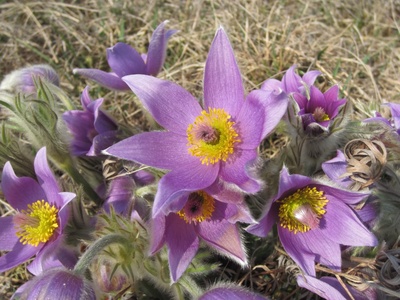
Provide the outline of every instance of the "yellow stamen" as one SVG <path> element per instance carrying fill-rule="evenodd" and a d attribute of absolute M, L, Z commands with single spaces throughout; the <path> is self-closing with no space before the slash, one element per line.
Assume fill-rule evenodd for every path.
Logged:
<path fill-rule="evenodd" d="M 280 225 L 295 233 L 299 232 L 305 232 L 311 229 L 310 225 L 311 223 L 318 224 L 319 220 L 326 212 L 324 206 L 330 201 L 324 196 L 322 191 L 318 191 L 315 186 L 314 188 L 307 187 L 302 189 L 298 189 L 295 193 L 283 199 L 276 201 L 280 203 L 279 211 Z M 302 222 L 301 220 L 308 218 L 318 218 L 318 221 Z M 303 213 L 308 213 L 308 216 L 304 216 Z"/>
<path fill-rule="evenodd" d="M 189 224 L 194 223 L 201 222 L 210 218 L 214 211 L 214 202 L 215 202 L 214 198 L 209 195 L 203 191 L 198 191 L 190 194 L 188 200 L 185 205 L 177 214 Z"/>
<path fill-rule="evenodd" d="M 240 142 L 238 135 L 234 127 L 236 122 L 229 121 L 231 116 L 222 109 L 210 108 L 208 113 L 204 109 L 199 116 L 195 119 L 194 123 L 190 124 L 187 129 L 188 143 L 188 150 L 191 155 L 199 157 L 202 163 L 207 165 L 216 163 L 221 160 L 226 161 L 230 155 L 234 150 L 234 144 Z"/>
<path fill-rule="evenodd" d="M 28 244 L 33 246 L 37 246 L 41 243 L 47 242 L 52 236 L 55 230 L 58 226 L 57 219 L 58 209 L 54 206 L 43 200 L 39 200 L 30 205 L 29 203 L 27 211 L 23 210 L 13 217 L 16 230 L 16 235 L 19 237 L 22 244 Z"/>

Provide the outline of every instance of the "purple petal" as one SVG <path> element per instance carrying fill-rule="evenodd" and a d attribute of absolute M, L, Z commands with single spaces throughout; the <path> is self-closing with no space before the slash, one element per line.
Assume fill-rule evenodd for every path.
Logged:
<path fill-rule="evenodd" d="M 288 230 L 278 225 L 278 231 L 279 237 L 283 246 L 286 251 L 290 256 L 299 266 L 304 272 L 310 275 L 315 276 L 316 272 L 315 271 L 314 261 L 316 256 L 304 247 L 303 240 L 298 239 L 299 234 L 294 234 Z"/>
<path fill-rule="evenodd" d="M 312 70 L 314 71 L 309 71 L 305 73 L 302 77 L 302 81 L 309 87 L 313 85 L 316 79 L 321 73 L 320 71 Z"/>
<path fill-rule="evenodd" d="M 278 193 L 275 199 L 279 199 L 283 197 L 284 193 L 288 192 L 289 191 L 295 192 L 297 189 L 305 187 L 313 182 L 312 181 L 309 177 L 297 174 L 290 175 L 288 172 L 287 168 L 284 166 L 282 169 L 280 176 L 279 186 Z"/>
<path fill-rule="evenodd" d="M 353 286 L 346 285 L 351 294 L 355 300 L 377 300 L 376 290 L 373 288 L 368 288 L 362 292 L 359 291 L 352 287 Z M 342 285 L 337 279 L 338 278 L 328 277 L 321 277 L 320 280 L 321 281 L 333 287 L 342 294 L 345 299 L 347 299 L 349 295 L 348 295 L 347 291 L 345 291 Z M 339 298 L 327 298 L 332 300 L 341 299 Z"/>
<path fill-rule="evenodd" d="M 293 93 L 292 95 L 295 101 L 298 105 L 301 110 L 304 110 L 303 114 L 305 113 L 306 107 L 308 104 L 308 99 L 303 95 L 299 93 Z"/>
<path fill-rule="evenodd" d="M 146 66 L 140 54 L 133 48 L 131 46 L 121 42 L 119 42 L 114 46 L 107 49 L 107 60 L 109 65 L 114 72 L 121 78 L 127 75 L 136 74 L 146 74 Z"/>
<path fill-rule="evenodd" d="M 287 93 L 296 93 L 300 92 L 300 87 L 302 86 L 301 81 L 301 77 L 295 72 L 296 66 L 297 65 L 292 65 L 286 72 L 282 79 L 283 90 Z"/>
<path fill-rule="evenodd" d="M 307 289 L 325 299 L 332 300 L 344 300 L 349 299 L 346 297 L 334 287 L 329 283 L 319 280 L 316 278 L 311 276 L 305 275 L 298 275 L 297 278 L 297 282 L 299 286 Z"/>
<path fill-rule="evenodd" d="M 326 212 L 323 218 L 326 222 L 325 228 L 320 228 L 321 233 L 324 234 L 325 238 L 331 240 L 336 243 L 349 246 L 376 246 L 378 242 L 376 238 L 362 223 L 349 206 L 339 201 L 330 201 L 326 207 Z"/>
<path fill-rule="evenodd" d="M 317 184 L 316 186 L 318 190 L 325 192 L 326 196 L 331 202 L 335 201 L 338 202 L 342 202 L 348 204 L 353 205 L 357 204 L 370 195 L 370 193 L 365 193 L 349 191 L 343 190 L 336 188 L 324 185 Z"/>
<path fill-rule="evenodd" d="M 205 189 L 205 191 L 219 201 L 227 203 L 233 203 L 238 204 L 243 202 L 244 201 L 243 194 L 239 192 L 231 187 L 229 187 L 229 184 L 219 180 L 218 179 L 215 183 Z"/>
<path fill-rule="evenodd" d="M 46 198 L 43 200 L 47 200 L 51 204 L 55 205 L 57 207 L 61 207 L 62 203 L 61 204 L 61 199 L 59 195 L 60 190 L 53 174 L 47 162 L 46 150 L 45 146 L 37 152 L 34 162 L 34 166 L 38 181 L 42 188 L 46 194 Z M 36 200 L 41 200 L 40 198 Z"/>
<path fill-rule="evenodd" d="M 278 94 L 282 92 L 283 90 L 282 84 L 281 81 L 274 79 L 268 79 L 261 85 L 261 89 L 266 91 L 273 92 Z"/>
<path fill-rule="evenodd" d="M 153 255 L 161 249 L 165 242 L 166 216 L 162 215 L 164 214 L 159 214 L 159 215 L 152 219 L 151 226 L 151 236 L 150 251 L 150 255 Z"/>
<path fill-rule="evenodd" d="M 114 131 L 103 132 L 103 133 L 96 135 L 93 139 L 92 144 L 89 150 L 86 154 L 88 156 L 96 156 L 100 155 L 102 151 L 106 149 L 112 145 L 117 141 L 118 137 L 118 131 L 114 130 Z"/>
<path fill-rule="evenodd" d="M 176 200 L 181 196 L 189 191 L 194 191 L 203 190 L 215 182 L 219 169 L 219 164 L 211 165 L 203 165 L 199 163 L 196 165 L 189 165 L 183 169 L 174 170 L 163 176 L 159 183 L 157 193 L 155 197 L 153 208 L 153 216 L 155 216 L 162 211 L 164 214 L 168 214 L 171 210 L 170 206 L 172 201 Z"/>
<path fill-rule="evenodd" d="M 288 99 L 287 94 L 282 92 L 278 94 L 272 92 L 268 92 L 260 90 L 255 90 L 250 93 L 247 98 L 246 102 L 252 99 L 262 104 L 265 114 L 264 120 L 262 128 L 261 139 L 264 139 L 277 125 L 280 121 L 287 110 L 288 103 Z M 257 124 L 260 126 L 261 122 Z M 250 119 L 249 118 L 248 123 Z"/>
<path fill-rule="evenodd" d="M 224 30 L 221 27 L 216 33 L 209 52 L 206 62 L 204 80 L 204 105 L 205 109 L 212 108 L 221 108 L 231 115 L 236 116 L 240 109 L 244 101 L 244 91 L 240 72 L 235 59 L 232 47 Z"/>
<path fill-rule="evenodd" d="M 395 129 L 398 130 L 400 129 L 400 104 L 394 103 L 387 103 L 386 105 L 390 107 L 392 118 L 394 122 Z"/>
<path fill-rule="evenodd" d="M 92 100 L 89 93 L 89 86 L 86 86 L 83 91 L 81 95 L 81 104 L 83 109 L 86 110 L 87 110 L 88 107 L 91 102 L 92 104 Z"/>
<path fill-rule="evenodd" d="M 104 151 L 104 153 L 124 159 L 138 162 L 147 165 L 158 168 L 171 170 L 180 167 L 190 166 L 192 164 L 200 163 L 199 159 L 189 154 L 187 144 L 186 138 L 171 132 L 157 132 L 155 131 L 138 134 L 117 143 Z"/>
<path fill-rule="evenodd" d="M 319 89 L 314 86 L 311 86 L 310 89 L 310 101 L 308 101 L 306 108 L 306 112 L 312 113 L 318 108 L 322 108 L 326 110 L 327 108 L 327 102 L 325 99 L 324 95 Z"/>
<path fill-rule="evenodd" d="M 103 208 L 109 213 L 110 206 L 113 206 L 115 212 L 122 214 L 127 208 L 132 198 L 134 191 L 136 187 L 134 179 L 130 176 L 123 176 L 114 178 L 110 183 L 107 193 L 107 198 L 104 204 Z"/>
<path fill-rule="evenodd" d="M 81 69 L 75 68 L 77 69 L 73 69 L 73 73 L 76 74 L 80 75 L 95 81 L 96 82 L 102 86 L 110 89 L 122 91 L 126 90 L 130 90 L 127 84 L 121 80 L 118 76 L 113 73 L 109 73 L 96 69 Z"/>
<path fill-rule="evenodd" d="M 176 282 L 187 268 L 195 255 L 199 247 L 199 240 L 192 225 L 188 224 L 176 214 L 170 214 L 167 219 L 165 239 L 169 250 L 169 261 L 171 277 L 173 282 Z"/>
<path fill-rule="evenodd" d="M 102 133 L 108 131 L 117 130 L 118 127 L 116 123 L 110 116 L 100 109 L 101 106 L 104 100 L 104 99 L 101 98 L 94 101 L 89 105 L 89 109 L 93 111 L 94 115 L 94 126 L 96 130 L 98 133 Z"/>
<path fill-rule="evenodd" d="M 263 127 L 259 125 L 266 123 L 264 107 L 261 101 L 251 93 L 247 98 L 242 107 L 235 121 L 238 131 L 240 142 L 237 147 L 241 149 L 254 149 L 259 146 L 262 139 Z M 259 90 L 260 93 L 268 94 L 269 93 Z"/>
<path fill-rule="evenodd" d="M 36 275 L 40 275 L 44 271 L 55 267 L 59 267 L 63 266 L 69 269 L 73 269 L 78 259 L 73 250 L 67 246 L 64 242 L 64 236 L 59 236 L 56 240 L 50 243 L 46 243 L 44 247 L 38 252 L 35 258 L 32 262 L 27 268 L 32 274 Z"/>
<path fill-rule="evenodd" d="M 168 21 L 164 21 L 154 31 L 150 41 L 147 55 L 147 59 L 146 63 L 147 67 L 147 74 L 149 75 L 156 76 L 160 71 L 164 63 L 166 54 L 167 42 L 170 37 L 177 31 L 171 30 L 165 32 L 165 26 Z"/>
<path fill-rule="evenodd" d="M 1 230 L 0 233 L 0 250 L 5 251 L 11 251 L 14 247 L 16 243 L 18 243 L 19 238 L 16 235 L 16 231 L 14 227 L 13 216 L 6 216 L 0 218 L 0 226 Z"/>
<path fill-rule="evenodd" d="M 40 250 L 42 246 L 35 247 L 28 245 L 23 245 L 23 244 L 19 242 L 14 245 L 13 250 L 0 257 L 0 273 L 4 272 L 19 265 L 23 263 L 33 256 Z"/>
<path fill-rule="evenodd" d="M 58 214 L 60 225 L 59 229 L 60 233 L 61 233 L 68 221 L 69 217 L 69 208 L 68 206 L 69 202 L 73 200 L 76 196 L 76 194 L 68 192 L 60 192 L 58 196 L 59 196 L 59 210 Z"/>
<path fill-rule="evenodd" d="M 208 290 L 197 300 L 228 300 L 226 299 L 233 300 L 264 300 L 269 299 L 257 294 L 249 291 L 237 286 L 221 287 L 219 286 Z"/>
<path fill-rule="evenodd" d="M 341 184 L 344 188 L 348 187 L 351 183 L 351 180 L 347 177 L 342 177 L 342 175 L 346 173 L 347 163 L 343 153 L 339 150 L 337 150 L 337 156 L 334 158 L 330 160 L 323 163 L 322 164 L 322 168 L 324 172 L 330 179 L 335 181 L 336 182 Z"/>
<path fill-rule="evenodd" d="M 5 198 L 12 207 L 17 210 L 23 210 L 27 209 L 28 204 L 32 204 L 38 200 L 46 199 L 46 196 L 43 190 L 40 186 L 34 179 L 27 177 L 22 177 L 18 178 L 15 174 L 10 162 L 7 162 L 3 169 L 1 185 L 2 190 Z"/>
<path fill-rule="evenodd" d="M 340 247 L 338 243 L 326 238 L 322 233 L 322 229 L 313 229 L 303 233 L 292 234 L 293 243 L 301 244 L 307 252 L 311 253 L 315 255 L 315 261 L 321 263 L 326 266 L 333 270 L 340 272 L 341 268 L 341 252 Z M 321 220 L 321 228 L 323 225 L 323 220 Z"/>
<path fill-rule="evenodd" d="M 247 260 L 241 240 L 239 232 L 237 226 L 223 219 L 219 220 L 211 219 L 211 220 L 207 220 L 200 223 L 195 227 L 197 232 L 202 239 L 204 239 L 207 244 L 216 249 L 223 254 L 227 255 L 229 258 L 233 259 L 242 265 L 247 265 Z"/>
<path fill-rule="evenodd" d="M 254 235 L 261 237 L 266 237 L 271 230 L 273 225 L 278 222 L 278 205 L 274 204 L 272 204 L 272 201 L 269 201 L 267 205 L 266 209 L 262 216 L 258 222 L 258 224 L 251 225 L 246 228 L 246 231 Z"/>
<path fill-rule="evenodd" d="M 202 108 L 194 97 L 187 91 L 178 85 L 169 81 L 158 79 L 152 76 L 136 75 L 131 75 L 123 78 L 123 79 L 140 99 L 144 106 L 161 126 L 173 132 L 186 136 L 188 125 L 194 122 L 195 118 L 201 114 Z"/>
<path fill-rule="evenodd" d="M 243 190 L 249 193 L 254 193 L 258 192 L 260 188 L 260 184 L 256 180 L 252 178 L 248 175 L 247 168 L 254 162 L 257 157 L 257 150 L 247 150 L 235 149 L 233 154 L 230 156 L 226 162 L 222 162 L 221 165 L 220 175 L 223 180 L 229 183 L 233 183 Z"/>

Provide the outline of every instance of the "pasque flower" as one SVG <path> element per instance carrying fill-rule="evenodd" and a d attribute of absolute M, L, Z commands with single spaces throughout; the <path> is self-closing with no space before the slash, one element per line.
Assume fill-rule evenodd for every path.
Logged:
<path fill-rule="evenodd" d="M 12 72 L 6 76 L 3 80 L 0 85 L 0 90 L 7 90 L 11 91 L 15 93 L 21 92 L 27 94 L 36 93 L 36 88 L 34 80 L 35 77 L 39 77 L 43 80 L 51 83 L 59 87 L 59 79 L 58 75 L 54 69 L 50 66 L 45 64 L 40 64 L 24 68 L 19 69 Z"/>
<path fill-rule="evenodd" d="M 63 118 L 68 128 L 72 135 L 71 148 L 72 153 L 77 156 L 85 155 L 90 156 L 94 156 L 99 155 L 101 151 L 113 144 L 117 140 L 118 127 L 115 121 L 102 110 L 100 108 L 104 100 L 101 98 L 94 101 L 93 102 L 89 94 L 89 89 L 87 86 L 82 93 L 81 100 L 83 111 L 77 110 L 68 111 L 63 114 Z"/>
<path fill-rule="evenodd" d="M 346 284 L 347 292 L 343 287 L 341 283 L 336 278 L 330 277 L 322 277 L 318 279 L 314 277 L 306 275 L 298 275 L 297 280 L 298 285 L 309 290 L 323 298 L 329 300 L 345 300 L 350 299 L 358 300 L 377 299 L 376 294 L 371 290 L 365 291 L 362 293 L 354 288 Z M 352 298 L 350 298 L 349 292 L 351 294 Z"/>
<path fill-rule="evenodd" d="M 159 214 L 153 219 L 152 226 L 151 254 L 156 253 L 165 243 L 169 251 L 169 261 L 171 278 L 174 282 L 177 281 L 186 269 L 197 252 L 199 245 L 200 239 L 217 251 L 231 258 L 242 265 L 247 265 L 246 255 L 242 244 L 237 222 L 254 223 L 250 213 L 243 203 L 243 196 L 239 193 L 220 188 L 218 192 L 212 195 L 203 190 L 185 193 L 178 202 L 181 203 L 176 212 L 172 212 L 167 215 Z M 228 197 L 233 203 L 226 203 Z"/>
<path fill-rule="evenodd" d="M 3 169 L 1 187 L 6 200 L 18 212 L 13 216 L 0 217 L 0 249 L 9 252 L 0 257 L 0 273 L 19 265 L 35 255 L 35 259 L 28 269 L 33 273 L 37 274 L 50 265 L 64 264 L 69 267 L 75 263 L 74 259 L 66 247 L 62 246 L 63 238 L 62 233 L 68 219 L 67 205 L 76 195 L 72 193 L 61 192 L 47 162 L 46 155 L 46 149 L 42 148 L 37 153 L 34 164 L 37 181 L 29 177 L 17 177 L 10 163 L 6 163 Z"/>
<path fill-rule="evenodd" d="M 81 275 L 62 267 L 52 268 L 35 277 L 23 285 L 17 290 L 12 299 L 19 300 L 53 299 L 64 299 L 87 300 L 93 300 L 97 299 L 93 284 Z"/>
<path fill-rule="evenodd" d="M 389 106 L 391 114 L 391 118 L 387 118 L 383 117 L 380 113 L 375 113 L 375 117 L 369 118 L 364 120 L 363 122 L 382 122 L 387 125 L 391 126 L 396 132 L 399 136 L 400 134 L 400 104 L 396 103 L 391 103 L 389 102 L 384 104 L 385 106 Z"/>
<path fill-rule="evenodd" d="M 163 21 L 155 30 L 149 44 L 148 53 L 140 55 L 136 50 L 129 45 L 121 42 L 112 47 L 107 49 L 107 60 L 112 72 L 108 73 L 97 69 L 73 69 L 74 74 L 78 74 L 95 81 L 106 88 L 117 90 L 129 90 L 128 86 L 121 78 L 127 75 L 136 74 L 145 74 L 155 76 L 159 73 L 165 61 L 167 44 L 168 40 L 177 30 L 165 30 L 166 21 Z"/>
<path fill-rule="evenodd" d="M 322 72 L 314 70 L 306 72 L 303 76 L 299 76 L 295 71 L 297 65 L 292 65 L 286 72 L 281 81 L 274 79 L 269 79 L 264 82 L 261 87 L 262 90 L 272 91 L 273 90 L 281 90 L 288 94 L 295 93 L 299 93 L 303 95 L 307 95 L 311 86 L 313 85 L 316 79 Z"/>
<path fill-rule="evenodd" d="M 262 237 L 266 236 L 274 224 L 278 222 L 278 233 L 282 244 L 286 251 L 307 275 L 315 276 L 314 260 L 338 272 L 341 268 L 341 245 L 354 246 L 374 246 L 378 243 L 375 237 L 363 224 L 350 206 L 358 203 L 369 195 L 367 194 L 347 191 L 325 185 L 305 176 L 295 174 L 291 176 L 285 167 L 281 172 L 278 194 L 272 200 L 266 208 L 258 224 L 249 226 L 246 230 L 251 233 Z"/>
<path fill-rule="evenodd" d="M 278 123 L 286 110 L 287 99 L 276 98 L 273 93 L 260 90 L 253 91 L 245 98 L 241 76 L 230 43 L 222 27 L 217 31 L 206 62 L 204 80 L 204 104 L 202 108 L 198 102 L 189 92 L 174 83 L 148 76 L 138 75 L 125 76 L 123 79 L 141 100 L 144 106 L 167 131 L 142 133 L 121 141 L 106 150 L 106 154 L 152 166 L 158 168 L 172 170 L 160 180 L 152 213 L 169 212 L 168 204 L 186 191 L 202 190 L 216 182 L 218 177 L 224 181 L 234 184 L 246 192 L 258 192 L 260 183 L 249 175 L 247 168 L 257 157 L 257 148 L 261 141 Z"/>
<path fill-rule="evenodd" d="M 227 300 L 225 299 L 234 300 L 265 300 L 270 299 L 249 291 L 241 287 L 230 285 L 217 284 L 216 286 L 209 289 L 203 295 L 198 298 L 198 300 Z"/>

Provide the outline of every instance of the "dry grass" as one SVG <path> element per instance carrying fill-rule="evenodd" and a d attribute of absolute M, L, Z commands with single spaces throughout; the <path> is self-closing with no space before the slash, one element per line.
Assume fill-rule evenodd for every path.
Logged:
<path fill-rule="evenodd" d="M 159 77 L 177 82 L 197 96 L 201 97 L 203 70 L 205 60 L 216 29 L 221 25 L 226 29 L 232 43 L 244 80 L 247 91 L 256 88 L 269 77 L 281 78 L 283 72 L 293 64 L 297 64 L 301 72 L 311 69 L 319 69 L 325 74 L 319 82 L 323 90 L 334 84 L 339 84 L 343 95 L 355 105 L 355 117 L 361 118 L 371 114 L 371 110 L 377 110 L 383 101 L 400 102 L 400 2 L 396 0 L 379 1 L 357 0 L 340 1 L 328 0 L 305 0 L 301 1 L 287 0 L 265 1 L 261 0 L 205 1 L 108 0 L 60 1 L 0 1 L 0 79 L 12 70 L 32 64 L 49 63 L 59 72 L 63 89 L 78 103 L 80 94 L 86 84 L 93 84 L 92 97 L 105 97 L 112 115 L 133 125 L 138 125 L 133 113 L 137 110 L 131 95 L 108 91 L 72 74 L 72 68 L 94 68 L 109 70 L 105 55 L 106 49 L 121 40 L 132 45 L 140 52 L 145 52 L 153 30 L 163 20 L 170 20 L 169 27 L 180 30 L 170 41 L 166 63 Z M 10 291 L 17 279 L 7 272 L 0 280 Z"/>

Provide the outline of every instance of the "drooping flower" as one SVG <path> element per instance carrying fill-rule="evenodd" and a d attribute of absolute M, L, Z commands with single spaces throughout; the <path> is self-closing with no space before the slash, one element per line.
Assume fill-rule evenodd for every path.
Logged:
<path fill-rule="evenodd" d="M 36 87 L 34 81 L 34 77 L 40 77 L 44 80 L 53 84 L 59 87 L 59 78 L 57 73 L 51 66 L 43 64 L 39 64 L 24 68 L 19 69 L 12 72 L 6 76 L 3 80 L 0 85 L 0 90 L 8 90 L 14 93 L 23 92 L 21 93 L 29 94 L 36 93 Z"/>
<path fill-rule="evenodd" d="M 178 31 L 174 30 L 165 30 L 165 26 L 168 21 L 163 21 L 155 30 L 149 44 L 148 53 L 140 55 L 136 50 L 129 45 L 121 42 L 112 47 L 107 49 L 107 60 L 112 72 L 108 73 L 97 69 L 73 69 L 74 74 L 78 74 L 95 81 L 106 88 L 117 90 L 129 90 L 128 86 L 121 78 L 128 75 L 137 74 L 145 74 L 155 76 L 159 73 L 164 63 L 166 55 L 167 42 L 172 35 Z"/>
<path fill-rule="evenodd" d="M 217 284 L 216 286 L 209 289 L 203 295 L 198 298 L 198 300 L 227 300 L 225 299 L 234 300 L 267 300 L 268 298 L 255 293 L 249 291 L 244 288 L 236 286 L 230 285 L 224 284 L 226 285 Z"/>
<path fill-rule="evenodd" d="M 153 116 L 158 123 L 168 130 L 163 132 L 152 132 L 139 134 L 124 140 L 107 149 L 105 153 L 124 159 L 131 160 L 158 168 L 170 170 L 160 181 L 153 208 L 154 216 L 162 211 L 166 214 L 170 211 L 168 207 L 171 201 L 186 191 L 202 190 L 217 182 L 217 177 L 235 185 L 247 192 L 253 193 L 259 191 L 260 183 L 250 176 L 247 168 L 257 157 L 257 148 L 261 141 L 278 123 L 286 110 L 287 99 L 276 98 L 273 93 L 260 90 L 253 91 L 245 98 L 241 76 L 230 43 L 222 27 L 217 31 L 206 62 L 204 81 L 204 102 L 203 109 L 192 95 L 181 87 L 171 82 L 148 76 L 138 75 L 127 76 L 123 78 L 140 99 L 145 107 Z"/>
<path fill-rule="evenodd" d="M 276 222 L 278 226 L 278 233 L 282 244 L 285 250 L 307 275 L 315 276 L 314 260 L 336 271 L 341 271 L 341 245 L 354 246 L 374 246 L 378 244 L 375 237 L 363 224 L 350 206 L 358 203 L 368 196 L 368 194 L 347 191 L 325 185 L 305 176 L 295 174 L 290 176 L 284 167 L 281 173 L 278 193 L 267 206 L 258 224 L 249 226 L 247 231 L 258 236 L 265 237 Z"/>
<path fill-rule="evenodd" d="M 9 252 L 0 258 L 0 273 L 8 270 L 26 261 L 35 255 L 35 259 L 28 268 L 34 274 L 39 274 L 45 267 L 62 264 L 70 267 L 76 262 L 67 247 L 63 246 L 63 231 L 69 216 L 67 205 L 76 195 L 72 193 L 61 192 L 47 162 L 46 155 L 46 147 L 38 151 L 34 163 L 35 172 L 38 181 L 28 177 L 17 177 L 10 163 L 6 163 L 3 169 L 1 187 L 6 200 L 18 212 L 13 216 L 0 217 L 0 249 Z"/>
<path fill-rule="evenodd" d="M 307 289 L 321 297 L 328 300 L 344 300 L 351 299 L 358 300 L 377 299 L 376 293 L 372 290 L 364 291 L 363 293 L 346 284 L 347 292 L 337 278 L 329 277 L 322 277 L 318 279 L 314 277 L 306 275 L 298 275 L 297 282 L 299 286 Z M 352 298 L 350 298 L 349 292 L 350 293 Z"/>
<path fill-rule="evenodd" d="M 72 135 L 71 148 L 72 153 L 77 156 L 87 155 L 88 156 L 97 156 L 105 149 L 111 145 L 117 140 L 118 126 L 115 121 L 102 110 L 100 108 L 104 100 L 103 97 L 92 102 L 92 100 L 89 94 L 89 87 L 86 87 L 82 93 L 81 100 L 83 111 L 77 110 L 68 111 L 63 114 L 63 119 Z"/>
<path fill-rule="evenodd" d="M 32 279 L 21 286 L 12 297 L 12 299 L 17 300 L 55 299 L 65 299 L 88 300 L 95 300 L 97 299 L 93 284 L 86 279 L 81 275 L 79 275 L 75 272 L 61 267 L 60 267 L 47 270 L 40 275 Z"/>
<path fill-rule="evenodd" d="M 170 274 L 173 281 L 177 281 L 186 269 L 197 252 L 199 245 L 200 239 L 218 252 L 223 254 L 234 260 L 243 266 L 247 264 L 246 255 L 242 244 L 237 222 L 254 223 L 250 213 L 243 203 L 243 196 L 239 193 L 227 190 L 222 188 L 216 194 L 210 195 L 204 190 L 192 192 L 187 192 L 178 200 L 179 206 L 176 207 L 176 212 L 172 212 L 167 215 L 159 214 L 153 219 L 152 226 L 151 255 L 160 250 L 165 243 L 168 248 L 169 256 Z M 227 196 L 233 203 L 226 203 Z"/>

